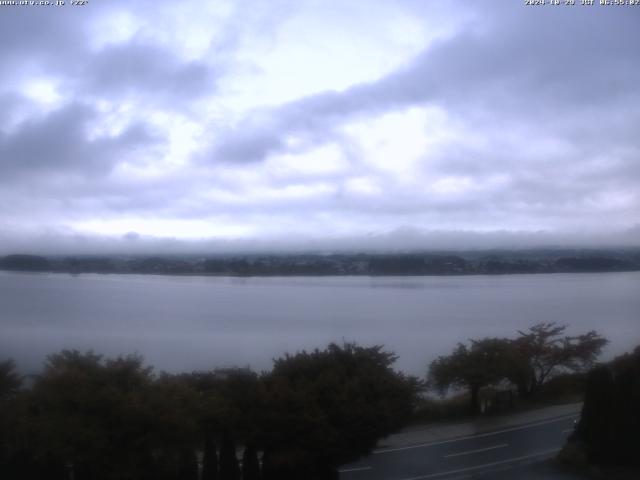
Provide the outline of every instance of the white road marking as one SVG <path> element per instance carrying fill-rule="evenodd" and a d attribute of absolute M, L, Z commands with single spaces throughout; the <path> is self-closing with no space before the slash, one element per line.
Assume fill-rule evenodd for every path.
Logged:
<path fill-rule="evenodd" d="M 561 430 L 563 431 L 560 433 L 566 433 L 574 431 L 574 428 L 570 428 L 568 429 Z"/>
<path fill-rule="evenodd" d="M 508 444 L 501 444 L 499 445 L 494 446 L 478 449 L 472 450 L 456 453 L 445 455 L 444 454 L 444 458 L 448 458 L 461 456 L 473 454 L 496 449 L 508 447 Z"/>
<path fill-rule="evenodd" d="M 357 467 L 345 469 L 338 470 L 339 473 L 346 473 L 350 472 L 363 471 L 370 470 L 373 468 L 370 466 L 366 466 L 364 467 Z"/>
<path fill-rule="evenodd" d="M 496 466 L 519 461 L 556 453 L 560 450 L 558 449 L 552 449 L 510 459 L 483 464 L 470 467 L 442 472 L 407 478 L 402 480 L 424 480 L 439 477 L 482 469 L 484 468 Z"/>
<path fill-rule="evenodd" d="M 547 424 L 566 420 L 570 418 L 577 418 L 580 414 L 572 414 L 556 418 L 518 426 L 497 431 L 490 432 L 459 437 L 441 441 L 437 441 L 420 444 L 411 445 L 404 447 L 399 447 L 375 450 L 371 454 L 381 454 L 407 450 L 445 444 L 452 443 L 469 439 L 481 438 L 508 432 L 520 430 Z"/>

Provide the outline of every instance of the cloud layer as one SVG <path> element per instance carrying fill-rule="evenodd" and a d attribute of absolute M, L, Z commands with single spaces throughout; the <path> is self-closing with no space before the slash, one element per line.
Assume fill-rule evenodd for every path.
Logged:
<path fill-rule="evenodd" d="M 297 249 L 312 244 L 322 248 L 430 247 L 576 243 L 638 244 L 637 227 L 640 223 L 640 108 L 638 46 L 640 39 L 640 9 L 591 6 L 532 8 L 497 1 L 424 6 L 424 2 L 324 2 L 253 2 L 185 2 L 177 12 L 174 2 L 112 2 L 80 8 L 3 6 L 0 25 L 0 250 L 40 239 L 50 247 L 134 248 L 133 244 L 169 245 L 176 240 L 214 250 L 265 244 Z"/>

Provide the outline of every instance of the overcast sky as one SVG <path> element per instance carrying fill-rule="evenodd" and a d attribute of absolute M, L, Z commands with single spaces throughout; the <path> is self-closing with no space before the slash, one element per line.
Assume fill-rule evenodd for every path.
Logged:
<path fill-rule="evenodd" d="M 297 248 L 446 247 L 560 244 L 640 244 L 640 6 L 524 6 L 524 1 L 248 0 L 237 1 L 89 0 L 88 6 L 0 6 L 0 253 L 21 250 L 101 250 L 109 246 L 131 251 L 154 247 L 248 248 L 269 245 Z"/>

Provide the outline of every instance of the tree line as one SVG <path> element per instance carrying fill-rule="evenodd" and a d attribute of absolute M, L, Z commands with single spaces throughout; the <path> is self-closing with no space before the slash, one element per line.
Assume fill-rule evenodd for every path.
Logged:
<path fill-rule="evenodd" d="M 452 386 L 469 390 L 469 408 L 472 413 L 478 413 L 480 409 L 480 392 L 483 387 L 501 385 L 507 388 L 515 387 L 520 398 L 532 398 L 548 380 L 560 372 L 584 372 L 592 366 L 608 341 L 595 331 L 577 335 L 566 335 L 567 326 L 550 322 L 537 324 L 524 331 L 518 331 L 519 335 L 515 339 L 503 338 L 485 338 L 471 341 L 467 344 L 459 343 L 450 355 L 440 356 L 429 365 L 428 380 L 430 386 L 443 393 Z"/>
<path fill-rule="evenodd" d="M 124 479 L 193 480 L 242 480 L 337 479 L 336 467 L 370 453 L 380 439 L 400 429 L 410 421 L 426 387 L 441 392 L 452 386 L 468 390 L 470 413 L 479 412 L 479 391 L 484 387 L 501 385 L 515 390 L 524 398 L 534 397 L 547 380 L 562 372 L 587 370 L 607 341 L 594 331 L 574 336 L 565 335 L 566 327 L 544 322 L 520 333 L 515 339 L 485 338 L 458 345 L 450 355 L 439 357 L 429 365 L 426 382 L 392 369 L 397 356 L 380 346 L 364 347 L 354 343 L 330 344 L 324 350 L 304 351 L 275 359 L 272 370 L 260 373 L 238 368 L 175 374 L 157 373 L 137 355 L 106 358 L 95 353 L 67 350 L 48 356 L 41 373 L 30 378 L 20 377 L 12 360 L 0 363 L 0 479 L 98 480 Z"/>
<path fill-rule="evenodd" d="M 386 253 L 297 254 L 281 255 L 259 254 L 206 256 L 184 255 L 129 256 L 47 256 L 16 254 L 0 257 L 0 269 L 18 271 L 73 273 L 124 273 L 182 275 L 259 276 L 392 275 L 454 275 L 577 272 L 640 271 L 640 253 L 637 249 L 613 250 L 553 250 L 415 253 Z"/>
<path fill-rule="evenodd" d="M 329 345 L 326 349 L 288 355 L 275 360 L 272 371 L 259 374 L 246 369 L 231 369 L 178 374 L 155 373 L 138 355 L 106 358 L 92 352 L 64 351 L 48 356 L 42 372 L 25 385 L 11 360 L 0 364 L 0 479 L 93 480 L 121 479 L 188 480 L 322 479 L 337 478 L 336 467 L 369 452 L 379 439 L 399 429 L 409 418 L 414 408 L 420 382 L 391 369 L 396 357 L 379 346 L 367 347 L 346 343 Z M 237 450 L 242 450 L 242 462 L 238 461 Z"/>

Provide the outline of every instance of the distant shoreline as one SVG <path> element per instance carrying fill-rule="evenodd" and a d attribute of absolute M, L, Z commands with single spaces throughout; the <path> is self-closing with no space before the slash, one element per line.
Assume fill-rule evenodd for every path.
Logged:
<path fill-rule="evenodd" d="M 151 273 L 129 272 L 69 272 L 55 271 L 11 270 L 0 268 L 0 273 L 18 273 L 48 275 L 63 275 L 73 277 L 77 277 L 93 275 L 106 277 L 119 275 L 128 276 L 163 277 L 206 278 L 411 278 L 434 277 L 504 277 L 514 275 L 570 275 L 583 274 L 588 275 L 596 273 L 631 273 L 640 272 L 640 269 L 628 270 L 610 270 L 571 272 L 526 272 L 504 273 L 411 273 L 377 274 L 361 273 L 357 274 L 353 273 L 338 274 L 328 273 L 314 274 L 310 273 L 304 274 L 275 274 L 271 275 L 259 274 L 215 273 Z"/>
<path fill-rule="evenodd" d="M 640 249 L 603 250 L 541 250 L 433 253 L 419 253 L 293 254 L 289 255 L 263 254 L 228 255 L 99 256 L 95 255 L 73 256 L 45 256 L 26 254 L 16 254 L 0 257 L 0 270 L 15 272 L 61 273 L 73 275 L 90 274 L 124 274 L 246 278 L 253 277 L 318 277 L 341 276 L 375 277 L 450 276 L 527 274 L 631 272 L 640 271 Z"/>
<path fill-rule="evenodd" d="M 239 279 L 246 278 L 411 278 L 434 277 L 472 277 L 489 276 L 493 277 L 523 275 L 552 275 L 575 274 L 597 274 L 620 273 L 631 273 L 640 272 L 640 268 L 627 270 L 570 271 L 559 271 L 547 272 L 543 271 L 533 272 L 475 273 L 430 273 L 418 274 L 414 273 L 376 274 L 363 273 L 359 274 L 351 273 L 340 274 L 324 273 L 315 274 L 311 273 L 305 274 L 248 274 L 226 273 L 176 273 L 119 271 L 111 272 L 75 272 L 44 270 L 40 271 L 28 270 L 15 270 L 0 268 L 0 273 L 34 274 L 49 275 L 61 275 L 74 277 L 89 276 L 136 276 L 159 277 L 206 278 L 235 278 Z"/>

